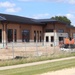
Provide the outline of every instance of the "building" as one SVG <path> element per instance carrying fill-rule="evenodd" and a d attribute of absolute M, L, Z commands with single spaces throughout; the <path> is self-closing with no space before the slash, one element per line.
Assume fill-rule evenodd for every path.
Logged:
<path fill-rule="evenodd" d="M 6 47 L 7 44 L 11 42 L 37 42 L 35 41 L 40 42 L 44 41 L 45 42 L 44 44 L 54 45 L 58 45 L 60 41 L 61 41 L 66 37 L 74 37 L 75 39 L 75 27 L 67 25 L 66 24 L 66 23 L 55 20 L 49 19 L 35 19 L 24 17 L 14 15 L 4 14 L 0 14 L 0 42 L 3 47 Z"/>

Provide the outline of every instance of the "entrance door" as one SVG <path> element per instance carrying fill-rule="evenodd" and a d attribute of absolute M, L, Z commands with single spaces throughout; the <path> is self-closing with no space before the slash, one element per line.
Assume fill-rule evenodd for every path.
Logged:
<path fill-rule="evenodd" d="M 0 44 L 2 41 L 2 29 L 0 29 Z"/>
<path fill-rule="evenodd" d="M 59 37 L 59 44 L 62 45 L 64 40 L 63 37 Z"/>
<path fill-rule="evenodd" d="M 22 33 L 22 42 L 29 42 L 29 34 L 30 34 L 29 30 L 23 30 Z"/>
<path fill-rule="evenodd" d="M 63 41 L 63 37 L 59 37 L 59 41 Z"/>

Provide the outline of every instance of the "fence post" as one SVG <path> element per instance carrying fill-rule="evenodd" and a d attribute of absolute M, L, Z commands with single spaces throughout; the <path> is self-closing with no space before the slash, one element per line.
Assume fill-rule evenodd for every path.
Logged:
<path fill-rule="evenodd" d="M 55 48 L 56 36 L 55 29 L 54 32 L 54 49 L 53 54 L 55 54 Z"/>
<path fill-rule="evenodd" d="M 25 42 L 25 53 L 24 57 L 26 55 L 27 58 L 26 47 L 26 40 Z"/>
<path fill-rule="evenodd" d="M 46 57 L 48 55 L 47 50 L 47 44 L 45 40 L 45 44 L 46 52 Z"/>
<path fill-rule="evenodd" d="M 12 48 L 13 60 L 14 58 L 14 44 L 13 46 L 14 43 L 12 41 Z"/>
<path fill-rule="evenodd" d="M 38 50 L 37 39 L 36 42 L 36 54 L 38 57 Z"/>

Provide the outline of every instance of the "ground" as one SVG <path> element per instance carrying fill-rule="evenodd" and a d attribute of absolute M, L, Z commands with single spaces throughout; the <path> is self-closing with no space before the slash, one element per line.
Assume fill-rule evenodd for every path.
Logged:
<path fill-rule="evenodd" d="M 59 47 L 54 47 L 56 48 L 48 46 L 47 47 L 45 46 L 41 46 L 35 47 L 37 46 L 32 47 L 34 46 L 30 47 L 24 47 L 24 43 L 22 46 L 21 44 L 21 48 L 19 44 L 17 47 L 13 46 L 15 47 L 10 46 L 12 47 L 7 47 L 7 49 L 5 48 L 6 49 L 2 49 L 4 48 L 0 49 L 0 59 L 4 59 L 2 60 L 7 59 L 11 59 L 12 57 L 13 59 L 13 54 L 15 58 L 16 56 L 20 56 L 31 57 L 35 56 L 39 55 L 37 56 L 45 55 L 49 55 L 54 53 L 54 52 L 58 53 L 57 52 L 59 53 L 60 52 Z"/>

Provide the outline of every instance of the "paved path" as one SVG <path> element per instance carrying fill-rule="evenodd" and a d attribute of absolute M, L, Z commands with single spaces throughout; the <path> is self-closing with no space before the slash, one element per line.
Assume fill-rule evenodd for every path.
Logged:
<path fill-rule="evenodd" d="M 47 63 L 52 62 L 58 61 L 71 59 L 75 58 L 75 57 L 66 57 L 68 58 L 63 58 L 59 59 L 49 60 L 37 62 L 24 64 L 16 65 L 10 66 L 0 67 L 0 70 L 4 70 L 16 68 L 24 67 L 36 65 L 43 64 Z"/>

